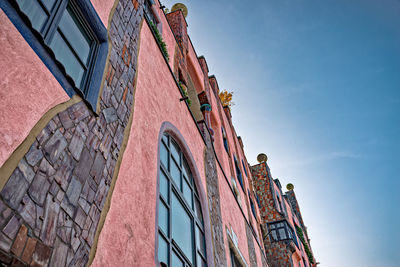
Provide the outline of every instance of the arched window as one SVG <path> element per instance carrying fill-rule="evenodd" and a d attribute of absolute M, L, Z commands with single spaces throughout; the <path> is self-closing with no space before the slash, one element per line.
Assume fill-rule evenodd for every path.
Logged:
<path fill-rule="evenodd" d="M 229 153 L 229 149 L 226 133 L 224 127 L 221 127 L 222 134 L 224 147 L 227 153 Z"/>
<path fill-rule="evenodd" d="M 159 194 L 158 207 L 158 258 L 159 262 L 171 267 L 202 266 L 207 266 L 206 251 L 204 232 L 204 224 L 199 195 L 186 159 L 178 145 L 170 135 L 164 133 L 160 146 Z"/>

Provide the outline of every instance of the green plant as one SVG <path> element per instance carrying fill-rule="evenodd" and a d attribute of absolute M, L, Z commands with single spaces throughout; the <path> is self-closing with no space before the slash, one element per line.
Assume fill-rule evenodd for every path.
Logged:
<path fill-rule="evenodd" d="M 313 256 L 309 247 L 305 240 L 304 235 L 302 229 L 298 226 L 296 224 L 296 230 L 297 234 L 302 242 L 309 260 L 309 262 L 313 264 L 314 263 Z"/>
<path fill-rule="evenodd" d="M 149 23 L 155 35 L 157 41 L 161 48 L 162 52 L 169 62 L 169 56 L 165 42 L 164 42 L 162 37 L 155 24 L 151 21 L 149 21 Z"/>

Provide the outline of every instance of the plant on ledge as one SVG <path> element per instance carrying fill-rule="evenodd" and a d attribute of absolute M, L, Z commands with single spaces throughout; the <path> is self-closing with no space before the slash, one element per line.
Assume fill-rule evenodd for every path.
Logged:
<path fill-rule="evenodd" d="M 149 19 L 149 23 L 155 35 L 157 41 L 161 48 L 163 54 L 167 59 L 169 62 L 169 56 L 165 42 L 163 40 L 162 36 L 159 31 L 156 25 L 150 20 Z"/>
<path fill-rule="evenodd" d="M 234 104 L 234 102 L 232 102 L 232 98 L 233 92 L 228 92 L 225 90 L 219 93 L 219 97 L 222 103 L 223 107 L 227 106 L 227 107 L 231 108 Z"/>
<path fill-rule="evenodd" d="M 297 235 L 298 235 L 300 239 L 303 244 L 304 248 L 310 263 L 312 264 L 314 263 L 313 256 L 310 249 L 309 249 L 308 245 L 305 241 L 304 235 L 302 229 L 298 226 L 296 224 L 296 229 Z"/>

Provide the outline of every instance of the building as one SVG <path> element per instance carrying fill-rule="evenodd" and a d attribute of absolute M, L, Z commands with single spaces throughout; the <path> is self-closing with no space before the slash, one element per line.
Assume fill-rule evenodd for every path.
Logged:
<path fill-rule="evenodd" d="M 216 77 L 209 74 L 206 59 L 197 54 L 187 33 L 186 10 L 184 6 L 175 6 L 172 12 L 166 13 L 159 1 L 145 0 L 6 0 L 0 2 L 0 61 L 1 67 L 0 112 L 0 262 L 5 266 L 225 266 L 269 266 L 265 234 L 264 215 L 253 186 L 252 171 L 244 154 L 242 138 L 238 137 L 232 124 L 230 108 L 221 102 Z"/>
<path fill-rule="evenodd" d="M 270 266 L 316 266 L 316 262 L 311 249 L 310 240 L 307 234 L 307 229 L 304 224 L 293 188 L 293 184 L 288 184 L 287 191 L 284 195 L 279 179 L 273 179 L 268 165 L 265 160 L 259 164 L 251 167 L 252 174 L 254 181 L 254 186 L 261 205 L 260 211 L 262 220 L 264 242 L 267 259 Z"/>

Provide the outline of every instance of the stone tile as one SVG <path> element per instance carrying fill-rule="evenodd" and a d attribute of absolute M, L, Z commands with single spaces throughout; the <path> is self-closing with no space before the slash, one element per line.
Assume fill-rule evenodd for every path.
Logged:
<path fill-rule="evenodd" d="M 51 195 L 56 196 L 58 193 L 60 189 L 60 188 L 56 181 L 54 179 L 53 182 L 52 182 L 50 187 L 49 192 Z"/>
<path fill-rule="evenodd" d="M 76 215 L 74 220 L 77 225 L 82 229 L 84 228 L 85 223 L 87 216 L 83 209 L 79 207 L 77 209 Z"/>
<path fill-rule="evenodd" d="M 45 244 L 50 246 L 53 244 L 55 236 L 56 236 L 56 229 L 59 210 L 60 207 L 58 203 L 53 201 L 52 197 L 49 194 L 46 199 L 45 212 L 43 224 L 42 229 L 40 234 L 40 238 L 43 242 Z"/>
<path fill-rule="evenodd" d="M 82 185 L 80 181 L 74 177 L 73 177 L 69 185 L 66 195 L 67 196 L 69 201 L 72 205 L 76 206 L 77 203 L 82 189 Z"/>
<path fill-rule="evenodd" d="M 71 153 L 72 156 L 78 161 L 80 157 L 84 144 L 84 142 L 80 134 L 76 131 L 70 143 L 68 148 Z"/>
<path fill-rule="evenodd" d="M 3 229 L 3 233 L 9 237 L 10 239 L 14 239 L 17 234 L 21 224 L 20 223 L 17 217 L 14 215 L 9 221 L 5 227 Z"/>
<path fill-rule="evenodd" d="M 39 146 L 38 142 L 34 142 L 31 146 L 29 150 L 25 156 L 27 163 L 31 165 L 31 166 L 35 166 L 43 157 L 43 153 L 41 149 L 37 146 Z"/>
<path fill-rule="evenodd" d="M 78 125 L 77 130 L 81 135 L 82 139 L 85 141 L 87 136 L 88 136 L 90 132 L 87 123 L 86 123 L 82 121 L 80 121 Z"/>
<path fill-rule="evenodd" d="M 105 179 L 103 178 L 104 179 L 100 182 L 98 190 L 97 190 L 94 202 L 100 210 L 103 208 L 105 199 L 106 197 L 107 192 L 109 187 L 105 184 Z"/>
<path fill-rule="evenodd" d="M 35 250 L 32 257 L 32 261 L 31 265 L 33 266 L 44 267 L 48 265 L 52 251 L 50 247 L 40 242 L 37 242 L 35 248 Z"/>
<path fill-rule="evenodd" d="M 61 122 L 64 128 L 67 129 L 71 128 L 75 125 L 74 124 L 70 117 L 69 116 L 68 111 L 66 110 L 64 111 L 63 111 L 58 114 Z"/>
<path fill-rule="evenodd" d="M 58 220 L 57 225 L 57 234 L 63 242 L 69 244 L 71 239 L 71 234 L 73 225 L 73 221 L 72 220 L 65 212 L 61 211 L 60 211 Z"/>
<path fill-rule="evenodd" d="M 27 190 L 29 185 L 27 181 L 25 179 L 21 171 L 17 168 L 18 169 L 15 169 L 13 173 L 4 187 L 0 194 L 5 202 L 8 203 L 11 208 L 16 209 Z"/>
<path fill-rule="evenodd" d="M 81 197 L 78 202 L 80 207 L 84 210 L 86 214 L 88 213 L 90 209 L 90 205 L 89 204 L 85 199 Z"/>
<path fill-rule="evenodd" d="M 58 239 L 57 239 L 54 246 L 53 253 L 51 259 L 50 265 L 49 266 L 59 267 L 60 266 L 65 266 L 68 253 L 68 246 L 63 243 Z"/>
<path fill-rule="evenodd" d="M 69 202 L 67 197 L 64 197 L 61 203 L 61 205 L 60 205 L 63 210 L 71 217 L 73 217 L 75 210 L 75 206 L 74 206 L 70 203 Z"/>
<path fill-rule="evenodd" d="M 90 174 L 96 182 L 97 184 L 100 182 L 104 167 L 105 167 L 105 162 L 106 162 L 101 152 L 99 151 L 96 155 L 93 166 L 92 167 L 90 171 Z"/>
<path fill-rule="evenodd" d="M 35 174 L 35 173 L 31 167 L 28 164 L 24 158 L 23 157 L 19 163 L 18 162 L 18 167 L 20 171 L 21 171 L 25 178 L 29 183 L 31 182 Z"/>
<path fill-rule="evenodd" d="M 54 176 L 55 181 L 59 184 L 64 191 L 67 189 L 68 183 L 75 165 L 74 161 L 69 157 L 67 155 L 62 161 L 57 171 Z"/>
<path fill-rule="evenodd" d="M 21 226 L 11 248 L 11 252 L 18 257 L 21 256 L 23 250 L 25 246 L 25 244 L 27 240 L 27 234 L 28 230 L 26 226 L 22 225 Z"/>
<path fill-rule="evenodd" d="M 50 129 L 46 126 L 39 134 L 36 138 L 39 143 L 39 144 L 43 145 L 48 139 L 50 137 L 51 133 Z"/>
<path fill-rule="evenodd" d="M 78 122 L 82 120 L 90 115 L 88 109 L 84 103 L 85 102 L 80 102 L 76 104 L 75 104 L 67 109 L 71 119 L 72 119 L 76 122 Z"/>
<path fill-rule="evenodd" d="M 8 254 L 3 251 L 0 250 L 0 263 L 6 264 L 4 265 L 7 266 L 11 264 L 12 260 L 13 259 L 11 255 Z M 1 234 L 0 237 L 1 239 Z M 1 244 L 1 240 L 0 242 Z"/>
<path fill-rule="evenodd" d="M 56 171 L 55 170 L 45 158 L 43 158 L 40 164 L 39 169 L 40 172 L 44 173 L 46 177 L 50 177 L 54 175 Z"/>
<path fill-rule="evenodd" d="M 107 159 L 109 153 L 112 142 L 112 138 L 110 134 L 107 132 L 103 137 L 102 141 L 99 148 L 103 153 Z"/>
<path fill-rule="evenodd" d="M 104 116 L 107 123 L 108 124 L 113 122 L 117 120 L 118 119 L 116 111 L 113 107 L 109 107 L 111 108 L 107 108 L 102 111 Z"/>
<path fill-rule="evenodd" d="M 81 231 L 78 227 L 74 227 L 72 230 L 71 241 L 71 246 L 74 252 L 76 252 L 79 247 L 81 243 L 80 239 L 79 238 Z"/>
<path fill-rule="evenodd" d="M 28 191 L 33 201 L 42 206 L 45 200 L 47 192 L 50 188 L 50 184 L 42 172 L 38 172 L 35 176 L 31 185 Z"/>
<path fill-rule="evenodd" d="M 50 163 L 54 164 L 57 160 L 60 155 L 64 150 L 67 145 L 67 141 L 59 130 L 57 130 L 46 144 L 44 150 L 45 148 L 45 156 L 49 161 Z"/>
<path fill-rule="evenodd" d="M 1 231 L 0 234 L 0 249 L 4 251 L 9 252 L 13 242 L 13 240 L 9 238 L 4 234 Z"/>
<path fill-rule="evenodd" d="M 32 201 L 28 195 L 25 195 L 22 200 L 21 203 L 21 204 L 18 209 L 19 214 L 22 218 L 31 228 L 35 228 L 36 218 L 36 206 L 34 202 Z"/>
<path fill-rule="evenodd" d="M 37 239 L 29 237 L 28 238 L 25 248 L 21 257 L 24 262 L 29 264 L 31 262 L 33 254 L 34 253 L 37 241 Z"/>
<path fill-rule="evenodd" d="M 16 267 L 26 267 L 27 265 L 25 264 L 20 260 L 16 258 L 13 258 L 13 260 L 11 264 L 11 266 Z"/>
<path fill-rule="evenodd" d="M 116 144 L 118 148 L 119 149 L 120 149 L 123 141 L 124 135 L 124 130 L 125 128 L 120 125 L 119 125 L 115 134 L 114 141 Z"/>
<path fill-rule="evenodd" d="M 91 154 L 89 152 L 85 147 L 82 152 L 80 160 L 76 168 L 75 169 L 75 175 L 79 178 L 81 182 L 84 182 L 89 176 L 89 172 L 93 162 L 93 158 L 89 155 Z"/>

